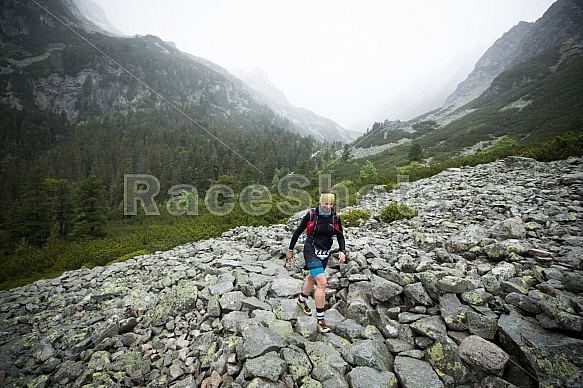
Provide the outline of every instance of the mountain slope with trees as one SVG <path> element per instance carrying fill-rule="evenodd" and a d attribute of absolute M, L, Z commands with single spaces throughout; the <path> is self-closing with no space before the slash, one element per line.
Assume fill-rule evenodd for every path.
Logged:
<path fill-rule="evenodd" d="M 111 222 L 123 221 L 124 174 L 145 174 L 155 176 L 161 184 L 158 199 L 162 205 L 177 195 L 167 191 L 175 185 L 185 185 L 196 189 L 201 199 L 213 183 L 224 183 L 237 190 L 250 184 L 272 185 L 309 158 L 320 146 L 312 137 L 304 137 L 294 132 L 290 121 L 255 101 L 252 91 L 240 80 L 224 74 L 215 67 L 184 53 L 154 36 L 114 37 L 102 34 L 97 27 L 88 28 L 88 20 L 82 20 L 70 1 L 49 0 L 40 7 L 33 2 L 6 1 L 1 10 L 3 20 L 12 21 L 1 26 L 0 86 L 0 190 L 4 195 L 4 211 L 0 217 L 2 254 L 42 246 L 53 240 L 80 241 L 112 235 Z"/>

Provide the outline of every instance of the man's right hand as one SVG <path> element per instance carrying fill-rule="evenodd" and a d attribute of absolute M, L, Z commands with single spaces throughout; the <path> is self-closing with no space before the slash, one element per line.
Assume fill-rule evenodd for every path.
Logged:
<path fill-rule="evenodd" d="M 286 253 L 286 257 L 287 261 L 291 261 L 293 258 L 293 253 L 294 255 L 293 251 L 289 251 Z"/>

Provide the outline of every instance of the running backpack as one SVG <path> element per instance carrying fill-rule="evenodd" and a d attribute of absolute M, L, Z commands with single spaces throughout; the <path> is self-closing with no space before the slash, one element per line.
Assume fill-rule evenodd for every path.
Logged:
<path fill-rule="evenodd" d="M 310 219 L 308 223 L 306 228 L 307 234 L 312 234 L 314 230 L 315 226 L 317 222 L 317 218 L 316 209 L 310 209 L 309 214 L 310 215 Z M 334 211 L 332 211 L 334 230 L 339 233 L 339 218 L 338 214 Z"/>

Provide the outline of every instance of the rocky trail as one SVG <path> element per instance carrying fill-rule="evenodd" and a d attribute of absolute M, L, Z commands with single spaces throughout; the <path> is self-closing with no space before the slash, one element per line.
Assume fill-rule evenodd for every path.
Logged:
<path fill-rule="evenodd" d="M 378 215 L 383 207 L 392 202 L 404 203 L 420 211 L 416 218 L 386 224 L 372 218 L 362 226 L 345 228 L 349 258 L 346 264 L 338 265 L 335 250 L 329 267 L 326 317 L 332 333 L 319 334 L 314 316 L 305 316 L 296 303 L 303 277 L 301 253 L 289 264 L 282 257 L 298 219 L 293 217 L 286 225 L 235 228 L 218 238 L 187 244 L 105 267 L 85 268 L 0 293 L 0 387 L 331 387 L 582 387 L 583 377 L 583 158 L 545 163 L 513 157 L 486 165 L 448 170 L 431 178 L 411 183 L 395 191 L 369 194 L 355 208 L 367 209 Z"/>

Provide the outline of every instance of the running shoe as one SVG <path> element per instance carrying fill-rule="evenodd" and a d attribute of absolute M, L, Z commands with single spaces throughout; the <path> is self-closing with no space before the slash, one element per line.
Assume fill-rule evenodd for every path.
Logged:
<path fill-rule="evenodd" d="M 323 318 L 322 320 L 318 320 L 317 325 L 319 332 L 324 333 L 328 333 L 331 331 L 329 327 L 326 324 L 326 322 Z"/>
<path fill-rule="evenodd" d="M 312 312 L 307 303 L 308 302 L 303 302 L 298 299 L 297 302 L 298 306 L 300 306 L 305 314 L 307 315 L 311 315 Z"/>

